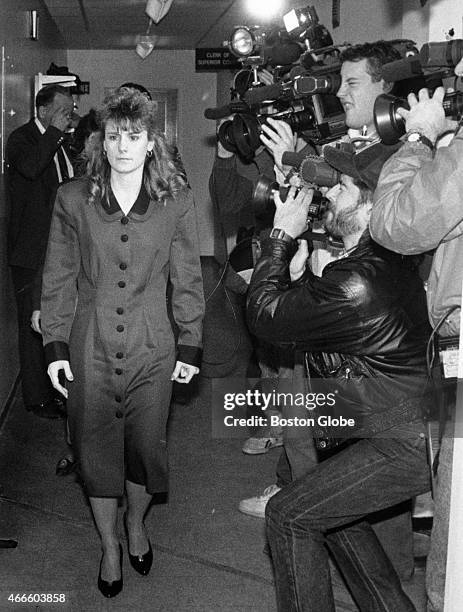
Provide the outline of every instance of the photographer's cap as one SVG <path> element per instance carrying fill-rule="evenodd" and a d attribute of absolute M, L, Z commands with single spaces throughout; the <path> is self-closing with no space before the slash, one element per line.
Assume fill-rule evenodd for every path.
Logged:
<path fill-rule="evenodd" d="M 362 148 L 358 153 L 348 152 L 344 151 L 333 146 L 325 146 L 323 150 L 323 155 L 326 161 L 334 168 L 341 173 L 363 181 L 371 190 L 375 189 L 383 165 L 389 157 L 399 149 L 402 143 L 401 142 L 391 145 L 386 145 L 382 142 L 378 142 Z"/>

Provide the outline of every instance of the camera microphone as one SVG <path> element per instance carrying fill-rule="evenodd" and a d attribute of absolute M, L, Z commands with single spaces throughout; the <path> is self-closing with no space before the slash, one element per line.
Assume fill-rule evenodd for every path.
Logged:
<path fill-rule="evenodd" d="M 212 120 L 219 120 L 227 117 L 235 113 L 244 112 L 247 110 L 249 110 L 247 105 L 243 102 L 233 102 L 228 104 L 221 107 L 213 108 L 206 108 L 204 112 L 204 118 Z"/>
<path fill-rule="evenodd" d="M 322 157 L 316 156 L 307 156 L 302 163 L 299 171 L 301 176 L 304 181 L 315 184 L 319 187 L 332 187 L 340 181 L 340 173 L 327 163 Z"/>
<path fill-rule="evenodd" d="M 463 39 L 454 39 L 446 41 L 425 43 L 420 50 L 420 59 L 424 67 L 455 67 L 458 63 L 463 55 Z"/>
<path fill-rule="evenodd" d="M 299 169 L 299 173 L 301 177 L 305 182 L 317 185 L 319 187 L 331 187 L 337 184 L 340 179 L 340 173 L 327 163 L 323 157 L 314 155 L 306 155 L 299 153 L 287 151 L 282 154 L 282 165 L 290 165 Z"/>
<path fill-rule="evenodd" d="M 423 67 L 419 56 L 415 55 L 407 58 L 387 63 L 382 66 L 381 75 L 386 82 L 392 82 L 404 80 L 420 76 L 423 76 Z"/>
<path fill-rule="evenodd" d="M 299 167 L 306 156 L 302 153 L 295 152 L 289 151 L 285 151 L 282 155 L 282 165 L 292 166 L 296 168 Z"/>
<path fill-rule="evenodd" d="M 456 66 L 463 55 L 463 39 L 455 39 L 447 41 L 427 43 L 423 45 L 418 55 L 414 55 L 404 59 L 385 64 L 382 68 L 382 77 L 385 81 L 392 82 L 404 80 L 420 76 L 424 76 L 424 70 L 431 68 L 452 68 Z"/>
<path fill-rule="evenodd" d="M 302 74 L 294 78 L 293 85 L 294 91 L 299 95 L 331 94 L 336 94 L 340 86 L 341 80 L 340 74 L 334 73 L 334 74 L 315 77 Z"/>
<path fill-rule="evenodd" d="M 272 101 L 277 99 L 284 93 L 285 89 L 282 83 L 272 85 L 257 87 L 250 89 L 246 92 L 244 96 L 244 100 L 250 105 L 257 104 L 266 101 Z"/>
<path fill-rule="evenodd" d="M 230 109 L 228 105 L 216 108 L 209 108 L 205 109 L 204 114 L 204 118 L 212 120 L 216 120 L 224 118 L 230 115 L 231 113 Z"/>

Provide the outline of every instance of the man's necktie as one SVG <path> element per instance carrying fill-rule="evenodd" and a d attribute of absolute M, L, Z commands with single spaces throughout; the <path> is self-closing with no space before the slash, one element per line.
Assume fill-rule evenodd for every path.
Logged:
<path fill-rule="evenodd" d="M 57 151 L 58 162 L 59 164 L 61 175 L 61 182 L 63 182 L 69 179 L 69 173 L 62 147 L 59 147 Z"/>

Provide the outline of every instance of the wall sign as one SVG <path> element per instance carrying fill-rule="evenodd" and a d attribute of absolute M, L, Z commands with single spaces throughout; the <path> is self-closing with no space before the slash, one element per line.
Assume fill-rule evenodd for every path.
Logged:
<path fill-rule="evenodd" d="M 219 47 L 217 48 L 199 48 L 195 49 L 195 72 L 206 71 L 236 70 L 241 68 L 242 64 L 228 49 Z"/>

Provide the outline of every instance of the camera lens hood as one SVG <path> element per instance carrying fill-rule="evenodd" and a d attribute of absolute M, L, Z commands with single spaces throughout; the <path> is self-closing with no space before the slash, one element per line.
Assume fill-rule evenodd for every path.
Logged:
<path fill-rule="evenodd" d="M 236 147 L 240 155 L 244 158 L 252 158 L 255 152 L 259 147 L 262 144 L 259 137 L 260 133 L 260 124 L 258 118 L 254 115 L 246 113 L 239 113 L 233 118 L 232 127 L 233 139 Z"/>
<path fill-rule="evenodd" d="M 383 143 L 390 145 L 397 143 L 402 135 L 405 133 L 405 121 L 397 113 L 397 108 L 409 108 L 408 101 L 389 94 L 381 94 L 375 99 L 374 110 L 374 118 L 376 130 Z"/>

